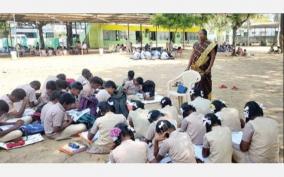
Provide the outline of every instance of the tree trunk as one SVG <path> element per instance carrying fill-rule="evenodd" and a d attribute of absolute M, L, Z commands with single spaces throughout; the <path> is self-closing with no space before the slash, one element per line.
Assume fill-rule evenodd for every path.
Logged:
<path fill-rule="evenodd" d="M 234 26 L 233 29 L 233 39 L 232 44 L 234 48 L 236 45 L 236 39 L 237 27 Z"/>
<path fill-rule="evenodd" d="M 67 22 L 66 25 L 67 39 L 67 49 L 70 49 L 73 44 L 73 40 L 72 27 L 72 22 Z"/>
<path fill-rule="evenodd" d="M 44 49 L 45 47 L 45 45 L 43 33 L 43 28 L 44 24 L 40 22 L 38 25 L 39 36 L 40 44 L 40 49 Z"/>
<path fill-rule="evenodd" d="M 183 49 L 185 49 L 185 29 L 183 29 Z"/>
<path fill-rule="evenodd" d="M 282 54 L 284 51 L 284 14 L 281 14 L 280 22 L 281 26 L 281 30 L 280 28 L 281 31 L 279 31 L 280 35 L 279 39 L 280 41 L 280 46 Z"/>

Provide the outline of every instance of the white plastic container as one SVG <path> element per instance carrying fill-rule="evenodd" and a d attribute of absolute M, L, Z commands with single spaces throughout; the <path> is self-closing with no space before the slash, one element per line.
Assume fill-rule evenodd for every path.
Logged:
<path fill-rule="evenodd" d="M 13 60 L 14 60 L 18 59 L 17 54 L 17 52 L 15 51 L 11 51 L 10 53 L 12 61 Z"/>
<path fill-rule="evenodd" d="M 103 55 L 104 51 L 104 49 L 103 48 L 99 48 L 99 54 L 102 55 Z"/>

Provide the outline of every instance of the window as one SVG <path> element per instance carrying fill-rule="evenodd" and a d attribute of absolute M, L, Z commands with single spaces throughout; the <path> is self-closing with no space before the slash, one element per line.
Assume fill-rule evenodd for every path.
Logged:
<path fill-rule="evenodd" d="M 156 39 L 156 32 L 150 32 L 150 40 L 155 41 Z"/>
<path fill-rule="evenodd" d="M 103 31 L 103 40 L 115 41 L 116 39 L 116 31 Z"/>
<path fill-rule="evenodd" d="M 54 38 L 54 33 L 52 32 L 46 32 L 45 34 L 46 38 Z"/>
<path fill-rule="evenodd" d="M 17 34 L 23 34 L 24 35 L 28 38 L 37 38 L 37 34 L 34 32 L 17 32 Z"/>
<path fill-rule="evenodd" d="M 169 38 L 169 32 L 159 32 L 158 35 L 158 39 L 161 40 L 168 40 Z"/>

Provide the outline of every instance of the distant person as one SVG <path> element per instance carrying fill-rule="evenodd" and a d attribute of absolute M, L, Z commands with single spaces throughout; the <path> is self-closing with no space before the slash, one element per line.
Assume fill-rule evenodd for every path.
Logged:
<path fill-rule="evenodd" d="M 168 60 L 169 58 L 169 56 L 167 52 L 165 51 L 167 50 L 163 50 L 162 54 L 161 55 L 161 59 L 164 60 Z"/>
<path fill-rule="evenodd" d="M 89 80 L 93 75 L 89 69 L 84 68 L 81 73 L 82 74 L 78 77 L 77 81 L 80 82 L 84 87 L 84 85 L 89 83 Z"/>
<path fill-rule="evenodd" d="M 139 49 L 136 49 L 133 54 L 134 55 L 130 57 L 130 59 L 139 60 L 141 59 L 141 54 Z"/>
<path fill-rule="evenodd" d="M 160 59 L 161 54 L 156 48 L 153 52 L 152 50 L 152 59 Z"/>

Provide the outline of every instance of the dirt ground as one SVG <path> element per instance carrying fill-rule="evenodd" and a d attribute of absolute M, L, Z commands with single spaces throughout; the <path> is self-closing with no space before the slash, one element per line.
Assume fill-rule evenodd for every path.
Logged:
<path fill-rule="evenodd" d="M 102 56 L 96 54 L 80 56 L 42 57 L 22 58 L 18 60 L 0 59 L 0 95 L 8 93 L 14 88 L 19 85 L 27 83 L 33 80 L 38 80 L 42 82 L 46 79 L 48 75 L 55 75 L 59 73 L 65 73 L 68 78 L 76 78 L 80 75 L 82 68 L 88 68 L 96 75 L 106 79 L 112 79 L 119 84 L 126 76 L 128 70 L 134 70 L 137 76 L 141 76 L 145 79 L 150 79 L 155 81 L 157 86 L 157 92 L 162 95 L 166 94 L 166 82 L 182 72 L 187 67 L 189 51 L 187 51 L 183 59 L 179 59 L 166 61 L 157 60 L 153 61 L 135 61 L 128 59 L 128 56 L 124 54 L 106 54 Z M 265 105 L 265 115 L 279 121 L 279 139 L 281 146 L 280 158 L 283 156 L 283 55 L 271 55 L 256 52 L 254 57 L 230 57 L 219 53 L 212 70 L 213 80 L 213 98 L 218 98 L 224 100 L 229 106 L 238 108 L 242 114 L 242 109 L 245 103 L 250 100 L 254 100 Z M 67 140 L 58 142 L 46 140 L 42 142 L 22 148 L 8 151 L 0 150 L 0 162 L 12 163 L 37 162 L 69 162 L 73 163 L 80 162 L 88 162 L 99 163 L 106 162 L 109 156 L 105 155 L 92 155 L 84 152 L 73 156 L 67 155 L 58 151 L 59 147 L 72 140 Z M 228 89 L 221 89 L 217 88 L 222 84 L 228 85 Z M 237 91 L 231 90 L 232 85 L 238 87 Z M 157 104 L 151 107 L 158 107 Z"/>

